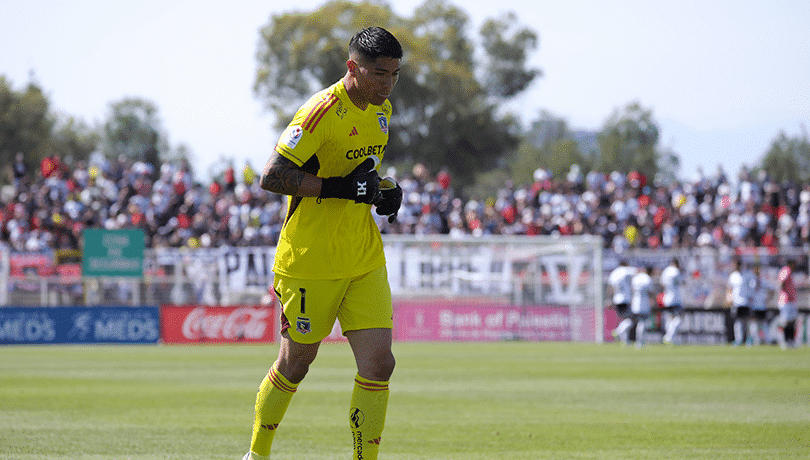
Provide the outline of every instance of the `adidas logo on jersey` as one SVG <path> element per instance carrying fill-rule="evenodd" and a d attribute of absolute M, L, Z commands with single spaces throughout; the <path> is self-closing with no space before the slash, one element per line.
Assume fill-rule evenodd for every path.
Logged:
<path fill-rule="evenodd" d="M 351 133 L 350 132 L 349 137 L 354 136 L 359 134 L 356 128 L 357 127 L 353 127 Z"/>

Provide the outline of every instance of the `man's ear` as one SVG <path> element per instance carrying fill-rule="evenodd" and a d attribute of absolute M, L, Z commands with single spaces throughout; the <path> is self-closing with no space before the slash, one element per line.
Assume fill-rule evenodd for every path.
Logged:
<path fill-rule="evenodd" d="M 349 73 L 353 75 L 355 74 L 359 66 L 358 65 L 354 60 L 350 59 L 346 61 L 346 63 Z"/>

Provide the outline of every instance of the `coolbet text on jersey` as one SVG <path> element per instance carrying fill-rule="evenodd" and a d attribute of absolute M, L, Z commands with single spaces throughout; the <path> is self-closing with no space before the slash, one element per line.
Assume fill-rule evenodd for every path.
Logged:
<path fill-rule="evenodd" d="M 279 238 L 274 268 L 274 273 L 301 279 L 339 279 L 352 277 L 366 273 L 385 264 L 382 239 L 370 210 L 371 205 L 344 199 L 293 196 L 289 198 L 286 219 Z M 345 176 L 363 161 L 373 155 L 382 161 L 388 140 L 388 126 L 391 114 L 391 103 L 386 100 L 382 106 L 369 105 L 366 110 L 361 110 L 349 100 L 342 80 L 311 97 L 298 111 L 280 138 L 275 148 L 276 152 L 297 164 L 305 171 L 323 178 Z"/>

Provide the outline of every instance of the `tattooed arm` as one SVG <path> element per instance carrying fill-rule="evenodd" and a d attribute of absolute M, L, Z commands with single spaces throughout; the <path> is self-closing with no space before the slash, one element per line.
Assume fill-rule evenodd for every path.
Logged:
<path fill-rule="evenodd" d="M 263 170 L 260 184 L 263 189 L 275 193 L 294 196 L 319 196 L 321 189 L 321 178 L 303 171 L 295 163 L 274 151 Z"/>

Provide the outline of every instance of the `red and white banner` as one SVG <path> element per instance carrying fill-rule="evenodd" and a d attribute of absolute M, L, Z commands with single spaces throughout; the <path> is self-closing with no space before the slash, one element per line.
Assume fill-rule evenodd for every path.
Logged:
<path fill-rule="evenodd" d="M 275 308 L 262 306 L 177 306 L 169 305 L 161 307 L 162 339 L 164 343 L 269 343 L 274 341 L 277 327 Z"/>
<path fill-rule="evenodd" d="M 530 306 L 526 307 L 459 301 L 429 301 L 425 302 L 399 301 L 394 304 L 394 339 L 398 341 L 489 341 L 512 340 L 547 341 L 592 341 L 595 321 L 593 310 L 588 308 L 572 308 L 557 306 Z M 278 327 L 278 309 L 271 306 L 183 306 L 167 305 L 160 308 L 162 337 L 163 343 L 271 343 L 275 341 Z M 331 333 L 323 342 L 345 342 L 346 338 L 342 335 L 339 322 L 336 322 Z M 616 320 L 613 316 L 605 326 L 606 331 L 615 326 Z"/>

